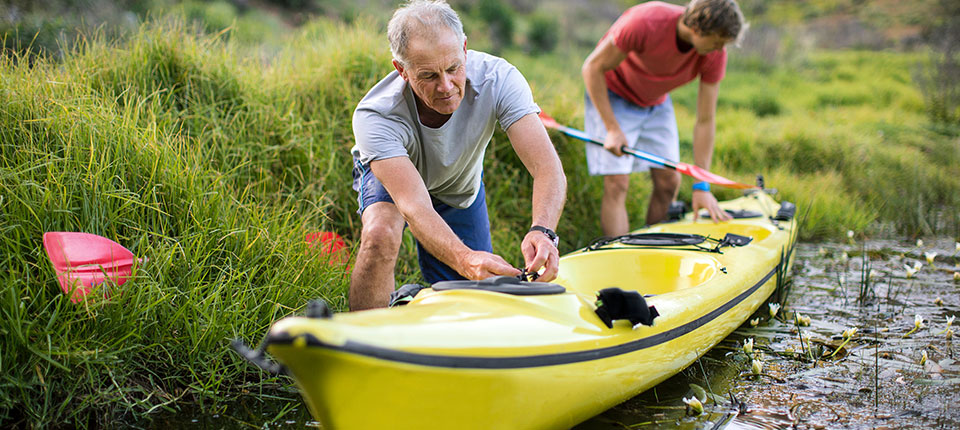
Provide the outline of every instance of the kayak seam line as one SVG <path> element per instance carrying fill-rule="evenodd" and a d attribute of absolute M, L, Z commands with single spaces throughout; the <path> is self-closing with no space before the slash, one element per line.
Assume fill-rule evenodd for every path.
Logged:
<path fill-rule="evenodd" d="M 590 350 L 514 357 L 485 357 L 455 356 L 417 353 L 385 348 L 349 340 L 340 346 L 325 343 L 308 333 L 292 336 L 287 333 L 272 335 L 267 339 L 269 344 L 289 344 L 298 338 L 305 339 L 308 346 L 318 347 L 396 362 L 434 367 L 473 369 L 517 369 L 570 364 L 607 358 L 630 353 L 668 342 L 689 333 L 707 324 L 745 300 L 770 280 L 784 262 L 781 261 L 757 283 L 726 303 L 704 315 L 682 325 L 657 334 L 618 345 Z"/>

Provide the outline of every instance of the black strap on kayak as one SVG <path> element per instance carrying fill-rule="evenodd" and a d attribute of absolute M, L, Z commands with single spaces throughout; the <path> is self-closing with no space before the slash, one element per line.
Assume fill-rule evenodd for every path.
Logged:
<path fill-rule="evenodd" d="M 604 249 L 609 245 L 618 243 L 632 247 L 663 249 L 686 248 L 700 251 L 722 253 L 722 248 L 744 246 L 752 241 L 751 237 L 731 233 L 727 233 L 722 240 L 695 234 L 673 233 L 634 233 L 611 238 L 603 237 L 596 240 L 586 247 L 587 251 Z"/>
<path fill-rule="evenodd" d="M 619 288 L 614 287 L 603 289 L 598 292 L 597 308 L 595 312 L 608 328 L 613 328 L 613 321 L 623 319 L 629 320 L 635 326 L 639 324 L 652 326 L 654 320 L 659 314 L 655 307 L 647 305 L 643 296 L 638 291 L 625 291 Z"/>
<path fill-rule="evenodd" d="M 388 307 L 392 307 L 405 305 L 412 300 L 420 291 L 427 287 L 417 284 L 405 284 L 398 289 L 392 292 L 389 297 L 389 303 Z"/>
<path fill-rule="evenodd" d="M 443 291 L 459 289 L 474 289 L 516 295 L 541 295 L 560 294 L 566 292 L 565 288 L 559 285 L 545 282 L 525 282 L 520 280 L 516 277 L 506 276 L 497 276 L 478 281 L 468 280 L 459 280 L 438 282 L 432 285 L 433 290 L 438 291 Z"/>
<path fill-rule="evenodd" d="M 797 209 L 795 204 L 791 202 L 787 201 L 783 201 L 780 208 L 777 213 L 774 219 L 778 221 L 788 221 L 793 218 L 795 214 Z"/>

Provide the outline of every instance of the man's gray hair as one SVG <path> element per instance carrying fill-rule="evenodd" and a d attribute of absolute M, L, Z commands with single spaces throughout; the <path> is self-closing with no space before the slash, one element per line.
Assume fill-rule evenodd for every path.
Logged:
<path fill-rule="evenodd" d="M 460 45 L 464 44 L 465 38 L 462 24 L 456 12 L 444 0 L 412 0 L 395 11 L 388 25 L 388 37 L 393 58 L 401 64 L 405 64 L 405 57 L 410 36 L 427 30 L 431 30 L 443 26 L 452 31 L 457 38 Z"/>

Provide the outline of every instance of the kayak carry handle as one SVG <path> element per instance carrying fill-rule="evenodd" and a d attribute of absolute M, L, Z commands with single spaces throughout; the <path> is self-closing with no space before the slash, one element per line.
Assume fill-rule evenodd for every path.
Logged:
<path fill-rule="evenodd" d="M 659 314 L 654 306 L 647 306 L 646 301 L 638 291 L 625 291 L 619 288 L 613 287 L 598 291 L 597 308 L 595 312 L 608 328 L 613 328 L 613 320 L 627 319 L 635 326 L 639 324 L 652 326 L 654 320 Z"/>
<path fill-rule="evenodd" d="M 246 360 L 274 376 L 278 376 L 287 373 L 286 368 L 280 364 L 273 361 L 266 357 L 263 345 L 256 349 L 251 348 L 244 343 L 240 338 L 231 340 L 231 348 Z"/>

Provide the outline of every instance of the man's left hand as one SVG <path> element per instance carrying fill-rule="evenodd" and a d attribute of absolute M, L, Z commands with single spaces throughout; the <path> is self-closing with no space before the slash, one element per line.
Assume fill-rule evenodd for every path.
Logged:
<path fill-rule="evenodd" d="M 694 190 L 692 199 L 693 215 L 693 220 L 695 221 L 699 218 L 700 209 L 706 209 L 714 223 L 731 220 L 733 218 L 726 211 L 719 208 L 717 200 L 709 191 Z"/>
<path fill-rule="evenodd" d="M 543 269 L 536 281 L 544 282 L 548 282 L 556 278 L 558 271 L 559 252 L 557 248 L 553 243 L 546 235 L 539 231 L 530 231 L 525 236 L 521 245 L 521 250 L 525 261 L 527 272 L 538 272 Z"/>

